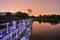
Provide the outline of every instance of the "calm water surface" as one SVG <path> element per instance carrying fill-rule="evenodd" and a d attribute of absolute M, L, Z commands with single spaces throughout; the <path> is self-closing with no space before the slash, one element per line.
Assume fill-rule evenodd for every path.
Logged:
<path fill-rule="evenodd" d="M 32 25 L 32 40 L 36 40 L 47 39 L 48 40 L 50 37 L 50 39 L 55 38 L 53 39 L 58 38 L 60 37 L 60 23 L 56 25 L 52 25 L 49 23 L 44 23 L 42 22 L 40 23 L 36 21 L 34 21 Z"/>

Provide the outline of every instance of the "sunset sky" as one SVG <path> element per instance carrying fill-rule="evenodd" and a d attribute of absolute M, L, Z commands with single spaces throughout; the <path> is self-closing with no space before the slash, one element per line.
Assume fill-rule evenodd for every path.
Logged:
<path fill-rule="evenodd" d="M 0 0 L 0 11 L 3 12 L 8 12 L 6 11 L 13 12 L 21 11 L 24 12 L 28 12 L 27 9 L 32 9 L 32 13 L 30 15 L 38 16 L 39 14 L 43 15 L 54 14 L 59 14 L 60 16 L 60 0 Z"/>

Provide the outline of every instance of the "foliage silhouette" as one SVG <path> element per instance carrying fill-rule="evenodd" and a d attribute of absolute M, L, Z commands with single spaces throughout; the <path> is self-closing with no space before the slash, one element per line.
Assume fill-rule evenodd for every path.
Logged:
<path fill-rule="evenodd" d="M 28 9 L 29 14 L 31 14 L 32 10 L 33 9 Z"/>
<path fill-rule="evenodd" d="M 29 18 L 28 14 L 27 13 L 17 12 L 16 13 L 16 17 L 21 18 Z"/>
<path fill-rule="evenodd" d="M 56 24 L 60 23 L 60 15 L 54 15 L 56 14 L 48 15 L 42 15 L 44 16 L 39 15 L 38 17 L 34 16 L 29 16 L 28 13 L 24 13 L 19 11 L 18 12 L 17 11 L 15 15 L 11 15 L 14 13 L 8 12 L 3 12 L 1 13 L 6 13 L 6 15 L 1 16 L 0 14 L 0 23 L 7 22 L 9 21 L 22 19 L 31 18 L 34 20 L 32 21 L 38 21 L 39 23 L 43 22 L 47 22 L 52 24 Z M 29 12 L 32 12 L 31 8 L 30 10 L 29 8 Z"/>

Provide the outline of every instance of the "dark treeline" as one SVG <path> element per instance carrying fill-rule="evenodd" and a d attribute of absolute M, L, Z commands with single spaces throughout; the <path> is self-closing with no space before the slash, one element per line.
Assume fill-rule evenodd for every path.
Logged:
<path fill-rule="evenodd" d="M 0 12 L 0 23 L 9 22 L 7 21 L 17 20 L 29 18 L 33 18 L 35 22 L 36 21 L 41 22 L 41 21 L 46 22 L 52 23 L 51 24 L 55 22 L 56 25 L 59 21 L 60 23 L 60 15 L 54 15 L 56 14 L 48 15 L 42 15 L 44 16 L 39 15 L 38 17 L 34 16 L 29 16 L 28 13 L 17 11 L 19 12 L 14 13 L 8 12 Z M 12 15 L 13 14 L 15 15 Z"/>
<path fill-rule="evenodd" d="M 7 22 L 9 21 L 22 19 L 30 18 L 27 13 L 20 12 L 16 12 L 13 16 L 12 14 L 14 13 L 8 12 L 1 12 L 0 15 L 0 23 Z"/>
<path fill-rule="evenodd" d="M 39 17 L 35 17 L 34 21 L 38 21 L 39 23 L 43 22 L 46 23 L 50 23 L 51 25 L 55 25 L 60 23 L 60 15 L 57 15 L 53 14 L 51 15 L 45 15 L 41 16 L 41 14 Z"/>
<path fill-rule="evenodd" d="M 48 19 L 60 19 L 60 15 L 57 15 L 54 14 L 50 15 L 46 15 L 40 16 L 42 15 L 38 16 L 41 18 Z"/>

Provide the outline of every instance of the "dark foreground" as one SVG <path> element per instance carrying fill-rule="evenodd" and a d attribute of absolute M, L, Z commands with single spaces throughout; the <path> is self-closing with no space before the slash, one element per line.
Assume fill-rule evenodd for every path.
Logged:
<path fill-rule="evenodd" d="M 60 40 L 60 32 L 56 33 L 52 33 L 46 34 L 48 33 L 43 34 L 45 33 L 35 35 L 33 34 L 31 38 L 31 40 Z"/>

